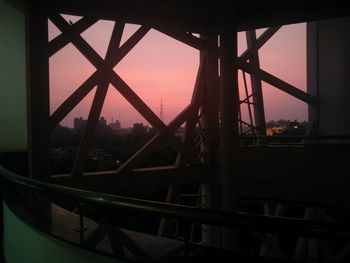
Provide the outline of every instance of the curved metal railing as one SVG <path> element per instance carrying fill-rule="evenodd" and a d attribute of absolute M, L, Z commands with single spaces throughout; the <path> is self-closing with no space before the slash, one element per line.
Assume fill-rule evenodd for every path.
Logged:
<path fill-rule="evenodd" d="M 334 145 L 345 147 L 348 147 L 350 143 L 350 135 L 320 135 L 316 136 L 300 135 L 276 135 L 272 136 L 260 135 L 251 135 L 247 134 L 239 137 L 242 146 L 248 145 L 263 146 L 285 145 L 286 146 L 309 146 Z"/>
<path fill-rule="evenodd" d="M 104 194 L 43 182 L 26 177 L 20 176 L 0 166 L 0 170 L 1 178 L 10 182 L 27 187 L 36 191 L 60 196 L 72 199 L 78 202 L 90 203 L 99 206 L 103 206 L 125 211 L 136 212 L 161 217 L 165 217 L 203 224 L 232 228 L 242 228 L 266 232 L 284 232 L 307 236 L 324 238 L 333 237 L 337 237 L 341 238 L 350 236 L 350 226 L 333 223 L 302 219 L 259 215 L 240 212 L 230 212 L 207 209 L 143 200 Z"/>

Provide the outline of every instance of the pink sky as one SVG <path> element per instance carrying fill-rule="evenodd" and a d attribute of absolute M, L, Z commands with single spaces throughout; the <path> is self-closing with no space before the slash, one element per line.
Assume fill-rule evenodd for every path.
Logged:
<path fill-rule="evenodd" d="M 152 29 L 138 44 L 114 69 L 135 92 L 141 97 L 158 116 L 160 111 L 160 101 L 163 100 L 164 118 L 166 123 L 170 122 L 190 101 L 198 68 L 199 52 L 192 48 Z M 284 27 L 260 50 L 261 68 L 304 90 L 306 85 L 306 41 L 305 24 L 298 24 Z M 94 68 L 73 45 L 69 44 L 50 58 L 50 97 L 51 113 L 78 87 L 94 72 Z M 264 83 L 263 90 L 265 102 L 266 119 L 296 119 L 303 120 L 307 119 L 307 106 L 302 102 Z M 129 127 L 136 122 L 147 123 L 139 113 L 116 91 L 114 87 L 110 85 L 101 115 L 109 122 L 120 118 L 122 127 Z M 106 21 L 99 21 L 86 31 L 82 35 L 99 54 L 104 57 L 114 22 Z M 72 127 L 74 117 L 80 117 L 87 118 L 95 90 L 94 88 L 87 97 L 62 121 L 61 125 Z M 127 25 L 122 39 L 123 43 L 139 26 L 135 25 Z M 244 33 L 239 33 L 239 54 L 246 47 Z M 60 32 L 49 22 L 49 39 L 54 38 Z M 75 21 L 75 18 L 70 16 L 70 20 Z"/>

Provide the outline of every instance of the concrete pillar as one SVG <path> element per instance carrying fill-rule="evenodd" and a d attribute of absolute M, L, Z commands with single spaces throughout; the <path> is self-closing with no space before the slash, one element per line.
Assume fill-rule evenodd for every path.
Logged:
<path fill-rule="evenodd" d="M 346 113 L 350 112 L 350 105 L 349 101 L 350 95 L 350 79 L 349 75 L 350 65 L 350 21 L 349 17 L 318 22 L 308 23 L 307 28 L 307 48 L 308 92 L 317 97 L 318 105 L 309 107 L 309 120 L 313 125 L 315 135 L 350 135 L 350 115 Z"/>
<path fill-rule="evenodd" d="M 26 89 L 26 66 L 25 39 L 26 35 L 25 20 L 25 7 L 23 2 L 16 0 L 10 1 L 0 0 L 0 33 L 1 37 L 0 46 L 0 96 L 1 100 L 0 107 L 0 152 L 12 152 L 27 151 L 27 146 Z"/>

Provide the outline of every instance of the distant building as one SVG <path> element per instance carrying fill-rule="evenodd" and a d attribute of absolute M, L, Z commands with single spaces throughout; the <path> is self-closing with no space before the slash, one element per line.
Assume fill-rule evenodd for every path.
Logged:
<path fill-rule="evenodd" d="M 80 130 L 82 129 L 86 126 L 87 120 L 86 120 L 81 117 L 79 118 L 74 118 L 74 130 Z"/>
<path fill-rule="evenodd" d="M 100 117 L 99 121 L 98 122 L 98 126 L 103 127 L 107 126 L 107 121 L 104 117 Z"/>
<path fill-rule="evenodd" d="M 109 126 L 112 130 L 116 131 L 120 131 L 121 129 L 121 125 L 119 121 L 117 119 L 116 121 L 109 124 Z"/>
<path fill-rule="evenodd" d="M 121 129 L 117 131 L 119 135 L 127 135 L 132 133 L 133 129 L 134 128 L 129 127 L 127 128 L 121 128 Z"/>
<path fill-rule="evenodd" d="M 82 118 L 83 117 L 78 117 L 80 118 L 74 118 L 74 127 L 73 125 L 74 130 L 79 130 L 84 129 L 87 123 L 87 120 Z M 101 127 L 105 127 L 107 126 L 107 122 L 105 118 L 101 116 L 98 122 L 98 126 Z"/>

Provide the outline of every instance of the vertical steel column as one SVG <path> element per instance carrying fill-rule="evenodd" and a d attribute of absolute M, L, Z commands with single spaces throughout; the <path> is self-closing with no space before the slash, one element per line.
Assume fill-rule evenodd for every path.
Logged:
<path fill-rule="evenodd" d="M 234 31 L 226 30 L 220 34 L 220 97 L 219 101 L 220 117 L 220 177 L 222 209 L 229 211 L 237 211 L 237 194 L 238 156 L 239 137 L 238 124 L 239 94 L 238 87 L 237 48 L 237 33 Z M 237 231 L 223 229 L 222 238 L 222 247 L 229 249 L 238 249 L 238 238 Z"/>
<path fill-rule="evenodd" d="M 219 174 L 219 114 L 219 82 L 218 59 L 218 35 L 214 33 L 201 37 L 205 37 L 207 42 L 207 49 L 200 52 L 207 56 L 207 63 L 206 86 L 204 102 L 205 120 L 203 120 L 203 126 L 205 127 L 206 133 L 204 144 L 206 153 L 205 164 L 209 170 L 209 176 L 207 184 L 203 188 L 203 203 L 205 203 L 207 208 L 221 210 L 221 205 Z M 211 246 L 220 247 L 221 245 L 221 230 L 217 227 L 207 226 L 205 231 L 203 231 L 203 240 Z"/>
<path fill-rule="evenodd" d="M 318 95 L 319 91 L 318 86 L 318 52 L 319 54 L 318 47 L 318 27 L 317 22 L 308 22 L 307 25 L 307 45 L 306 49 L 307 53 L 307 92 L 315 97 L 318 102 Z M 309 125 L 307 135 L 313 136 L 314 135 L 318 135 L 319 129 L 319 112 L 318 103 L 313 104 L 309 102 L 308 107 L 308 119 Z"/>
<path fill-rule="evenodd" d="M 204 102 L 204 107 L 206 114 L 206 140 L 208 159 L 208 164 L 218 166 L 219 136 L 219 82 L 218 49 L 218 34 L 209 34 L 207 37 L 207 44 L 208 46 L 206 51 L 207 59 L 207 71 L 206 90 Z"/>
<path fill-rule="evenodd" d="M 258 77 L 254 75 L 250 75 L 251 81 L 251 86 L 253 95 L 253 99 L 254 107 L 253 105 L 254 113 L 254 117 L 256 130 L 259 135 L 266 135 L 266 130 L 264 105 L 263 100 L 262 85 L 261 81 Z M 256 30 L 251 30 L 246 32 L 247 45 L 248 49 L 252 47 L 256 41 Z M 258 48 L 250 58 L 249 61 L 253 66 L 254 68 L 258 69 L 260 68 L 260 64 L 258 52 Z"/>
<path fill-rule="evenodd" d="M 48 46 L 48 24 L 46 8 L 45 4 L 32 0 L 27 12 L 27 61 L 27 81 L 28 85 L 27 92 L 28 132 L 28 143 L 29 173 L 32 178 L 43 179 L 49 177 L 49 147 L 50 149 L 49 135 L 50 131 L 49 126 L 50 109 L 49 100 L 49 69 Z"/>

